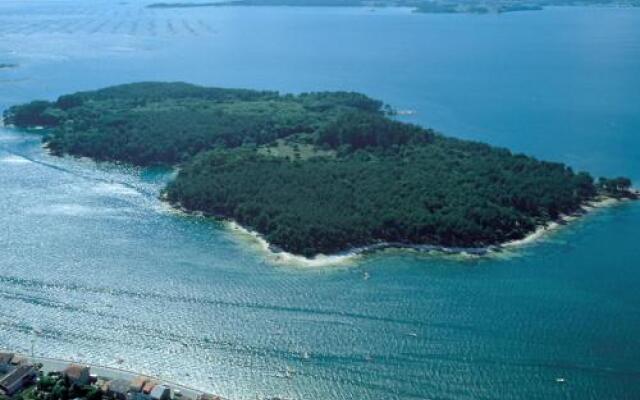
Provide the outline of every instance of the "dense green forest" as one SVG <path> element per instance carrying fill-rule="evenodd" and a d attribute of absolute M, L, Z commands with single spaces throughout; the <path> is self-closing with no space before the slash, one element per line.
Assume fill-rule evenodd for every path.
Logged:
<path fill-rule="evenodd" d="M 56 102 L 36 101 L 23 106 L 10 108 L 5 113 L 5 121 L 20 127 L 37 126 L 55 128 L 46 139 L 47 145 L 54 153 L 87 156 L 98 160 L 123 161 L 138 165 L 168 164 L 173 165 L 187 160 L 202 150 L 220 147 L 254 146 L 272 142 L 276 139 L 296 134 L 313 132 L 346 111 L 381 113 L 382 103 L 357 93 L 340 92 L 293 95 L 280 95 L 276 92 L 235 89 L 204 88 L 182 83 L 159 84 L 155 83 L 140 83 L 112 87 L 97 91 L 78 93 L 60 97 Z"/>
<path fill-rule="evenodd" d="M 470 247 L 483 247 L 522 237 L 540 225 L 580 209 L 581 204 L 601 194 L 617 197 L 630 197 L 631 182 L 625 178 L 600 178 L 596 184 L 588 173 L 576 173 L 564 164 L 545 162 L 488 145 L 446 137 L 431 130 L 394 120 L 390 107 L 359 93 L 329 92 L 283 95 L 276 92 L 235 89 L 204 88 L 182 83 L 138 83 L 63 96 L 54 102 L 38 101 L 8 109 L 4 114 L 5 123 L 25 128 L 37 126 L 47 127 L 44 140 L 54 152 L 143 165 L 161 164 L 180 165 L 180 172 L 164 191 L 169 201 L 184 208 L 234 220 L 264 235 L 269 242 L 285 250 L 309 256 L 385 242 Z"/>

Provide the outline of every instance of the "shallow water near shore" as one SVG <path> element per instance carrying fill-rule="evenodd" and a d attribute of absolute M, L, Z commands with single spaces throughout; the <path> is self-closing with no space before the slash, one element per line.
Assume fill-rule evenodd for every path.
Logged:
<path fill-rule="evenodd" d="M 596 211 L 525 246 L 488 257 L 454 256 L 390 249 L 326 267 L 271 263 L 261 250 L 216 221 L 175 213 L 157 198 L 171 171 L 142 169 L 50 156 L 42 148 L 38 136 L 0 127 L 0 347 L 39 354 L 137 370 L 236 399 L 275 396 L 297 399 L 637 399 L 640 395 L 640 204 L 629 203 Z M 0 109 L 36 98 L 52 99 L 67 92 L 138 80 L 184 80 L 207 85 L 300 91 L 344 89 L 361 91 L 416 114 L 401 117 L 461 137 L 484 141 L 589 170 L 595 175 L 627 175 L 640 182 L 640 10 L 607 8 L 561 8 L 503 15 L 413 15 L 407 10 L 252 8 L 201 10 L 145 10 L 140 3 L 58 1 L 0 3 L 0 63 L 16 63 L 18 67 L 0 71 Z"/>

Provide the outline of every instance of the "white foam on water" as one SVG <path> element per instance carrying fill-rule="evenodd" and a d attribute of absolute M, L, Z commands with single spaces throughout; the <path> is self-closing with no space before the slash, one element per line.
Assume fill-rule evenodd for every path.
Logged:
<path fill-rule="evenodd" d="M 119 196 L 137 196 L 141 194 L 134 189 L 118 183 L 100 183 L 93 187 L 94 192 L 102 195 Z"/>
<path fill-rule="evenodd" d="M 0 159 L 0 163 L 11 164 L 19 165 L 24 164 L 29 164 L 33 162 L 23 157 L 15 155 L 9 155 L 1 158 Z"/>
<path fill-rule="evenodd" d="M 545 226 L 540 226 L 534 231 L 528 235 L 521 239 L 514 240 L 503 243 L 502 247 L 508 248 L 521 246 L 533 243 L 539 241 L 545 234 L 549 232 L 557 229 L 560 225 L 556 222 L 552 222 Z"/>
<path fill-rule="evenodd" d="M 252 241 L 257 244 L 260 250 L 266 254 L 269 261 L 278 264 L 309 267 L 323 267 L 328 266 L 343 265 L 353 261 L 360 256 L 356 252 L 337 255 L 327 255 L 319 254 L 311 258 L 306 257 L 282 251 L 277 252 L 273 251 L 271 245 L 257 232 L 251 231 L 233 221 L 225 222 L 231 231 L 243 237 Z"/>
<path fill-rule="evenodd" d="M 153 210 L 158 213 L 161 214 L 166 214 L 177 215 L 181 216 L 190 215 L 184 211 L 177 208 L 173 206 L 169 203 L 165 201 L 159 201 L 153 205 Z"/>

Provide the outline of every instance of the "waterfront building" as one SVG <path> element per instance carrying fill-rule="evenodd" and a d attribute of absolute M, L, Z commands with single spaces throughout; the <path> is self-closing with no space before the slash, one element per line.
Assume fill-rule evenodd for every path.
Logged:
<path fill-rule="evenodd" d="M 89 367 L 76 364 L 71 364 L 64 369 L 63 374 L 68 377 L 71 382 L 78 385 L 87 385 L 90 380 L 90 372 Z"/>
<path fill-rule="evenodd" d="M 118 400 L 127 400 L 130 389 L 131 382 L 127 380 L 121 379 L 115 379 L 106 383 L 105 386 L 104 391 L 108 397 Z"/>
<path fill-rule="evenodd" d="M 170 390 L 167 386 L 161 385 L 156 385 L 150 393 L 149 395 L 152 400 L 169 400 L 170 398 Z"/>
<path fill-rule="evenodd" d="M 21 365 L 14 368 L 0 379 L 0 391 L 6 395 L 11 396 L 19 391 L 32 382 L 36 376 L 36 369 L 31 365 Z"/>
<path fill-rule="evenodd" d="M 144 385 L 148 382 L 148 378 L 141 376 L 139 376 L 135 378 L 130 382 L 130 391 L 133 392 L 141 392 L 143 389 Z"/>

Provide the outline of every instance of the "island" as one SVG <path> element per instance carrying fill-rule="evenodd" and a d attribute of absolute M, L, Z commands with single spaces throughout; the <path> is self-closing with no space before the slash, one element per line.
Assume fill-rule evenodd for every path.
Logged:
<path fill-rule="evenodd" d="M 161 2 L 148 4 L 146 8 L 159 9 L 205 7 L 246 6 L 284 6 L 307 7 L 408 7 L 419 13 L 446 14 L 469 13 L 469 14 L 506 13 L 524 11 L 536 11 L 541 10 L 548 6 L 588 6 L 597 5 L 602 6 L 635 7 L 640 6 L 640 0 L 478 0 L 366 0 L 223 0 L 214 2 Z"/>
<path fill-rule="evenodd" d="M 481 143 L 453 138 L 419 126 L 399 121 L 392 108 L 363 94 L 348 92 L 326 92 L 291 94 L 243 89 L 206 88 L 185 83 L 142 82 L 61 96 L 55 101 L 37 101 L 8 108 L 3 115 L 5 124 L 21 128 L 42 127 L 43 141 L 54 155 L 86 156 L 100 161 L 123 162 L 141 166 L 164 165 L 179 167 L 179 172 L 163 191 L 163 198 L 182 209 L 232 221 L 263 236 L 275 248 L 306 257 L 345 252 L 355 248 L 393 244 L 399 246 L 437 246 L 478 249 L 520 239 L 565 215 L 581 212 L 583 206 L 602 197 L 637 198 L 627 177 L 593 179 L 587 172 L 577 172 L 562 163 L 544 161 Z"/>

